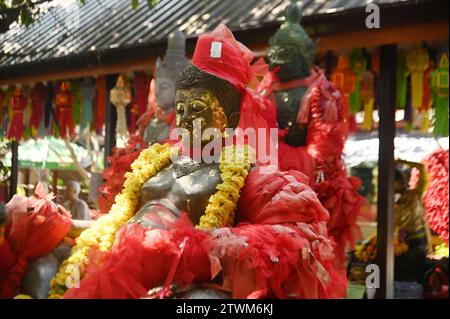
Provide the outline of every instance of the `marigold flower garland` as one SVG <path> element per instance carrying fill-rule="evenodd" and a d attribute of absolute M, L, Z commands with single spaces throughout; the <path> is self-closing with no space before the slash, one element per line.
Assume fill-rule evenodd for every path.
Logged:
<path fill-rule="evenodd" d="M 233 224 L 236 207 L 240 197 L 240 192 L 244 185 L 251 166 L 250 158 L 253 154 L 253 150 L 247 145 L 243 146 L 228 146 L 222 149 L 219 170 L 220 168 L 222 183 L 216 186 L 217 192 L 213 195 L 210 198 L 204 214 L 200 219 L 199 225 L 197 227 L 201 229 L 215 229 Z"/>
<path fill-rule="evenodd" d="M 82 275 L 84 266 L 88 259 L 89 250 L 93 247 L 97 247 L 102 251 L 107 251 L 111 249 L 114 241 L 116 232 L 134 215 L 138 206 L 141 187 L 145 182 L 170 163 L 171 154 L 169 145 L 154 144 L 149 148 L 142 151 L 139 156 L 132 164 L 132 171 L 125 174 L 125 181 L 123 191 L 115 197 L 115 203 L 112 207 L 110 213 L 101 217 L 93 223 L 91 227 L 82 232 L 80 236 L 76 239 L 76 245 L 72 248 L 70 256 L 62 264 L 57 274 L 50 284 L 51 288 L 48 298 L 61 298 L 64 293 L 67 289 L 66 282 L 68 276 L 73 276 L 77 270 Z"/>
<path fill-rule="evenodd" d="M 138 207 L 140 191 L 144 183 L 170 163 L 172 153 L 169 145 L 154 144 L 150 148 L 143 150 L 137 159 L 131 164 L 132 171 L 125 174 L 125 181 L 122 193 L 118 194 L 109 214 L 102 216 L 78 237 L 69 257 L 62 264 L 59 271 L 51 283 L 51 289 L 49 295 L 51 299 L 61 298 L 67 289 L 66 282 L 68 276 L 72 276 L 77 269 L 81 276 L 88 259 L 88 254 L 91 247 L 97 247 L 102 251 L 109 251 L 113 245 L 116 233 L 135 213 Z M 222 227 L 233 224 L 235 210 L 240 196 L 240 191 L 243 187 L 251 166 L 251 158 L 253 151 L 248 145 L 243 146 L 228 146 L 223 148 L 219 167 L 222 181 L 217 187 L 217 191 L 210 199 L 204 215 L 200 219 L 198 228 L 208 230 Z"/>

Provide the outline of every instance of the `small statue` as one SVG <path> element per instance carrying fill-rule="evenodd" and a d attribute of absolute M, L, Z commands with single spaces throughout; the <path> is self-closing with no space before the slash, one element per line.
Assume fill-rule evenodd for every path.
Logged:
<path fill-rule="evenodd" d="M 177 30 L 169 35 L 168 40 L 168 45 L 166 54 L 162 61 L 159 57 L 156 62 L 155 75 L 156 79 L 152 80 L 151 90 L 149 98 L 149 109 L 146 115 L 147 121 L 143 134 L 144 141 L 150 145 L 157 142 L 161 143 L 169 137 L 169 131 L 174 121 L 175 97 L 175 80 L 178 73 L 187 65 L 188 61 L 185 55 L 185 36 L 181 31 Z"/>
<path fill-rule="evenodd" d="M 342 97 L 335 85 L 326 79 L 324 71 L 314 67 L 315 44 L 300 25 L 301 13 L 296 1 L 291 1 L 285 12 L 286 20 L 270 40 L 269 45 L 268 60 L 271 70 L 265 77 L 258 89 L 261 95 L 271 100 L 276 107 L 277 121 L 279 132 L 279 164 L 281 170 L 297 170 L 308 176 L 323 205 L 329 210 L 331 217 L 327 226 L 329 232 L 336 242 L 336 263 L 344 270 L 346 261 L 345 249 L 348 244 L 352 245 L 354 237 L 357 233 L 356 218 L 365 199 L 356 192 L 361 182 L 356 178 L 347 175 L 342 159 L 343 149 L 348 132 L 347 116 Z"/>
<path fill-rule="evenodd" d="M 126 111 L 125 107 L 131 102 L 131 91 L 127 82 L 126 78 L 122 75 L 120 75 L 117 80 L 116 85 L 110 92 L 110 99 L 112 104 L 116 106 L 117 115 L 116 134 L 116 141 L 117 147 L 121 148 L 126 144 L 128 136 L 128 132 L 126 122 Z"/>
<path fill-rule="evenodd" d="M 82 200 L 78 198 L 81 190 L 80 184 L 75 181 L 69 181 L 66 186 L 66 194 L 67 200 L 64 204 L 65 208 L 71 213 L 73 219 L 78 220 L 90 220 L 90 214 L 88 205 Z"/>

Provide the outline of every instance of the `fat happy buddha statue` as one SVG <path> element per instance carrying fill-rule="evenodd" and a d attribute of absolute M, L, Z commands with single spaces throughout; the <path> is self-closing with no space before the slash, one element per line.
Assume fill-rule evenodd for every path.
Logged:
<path fill-rule="evenodd" d="M 331 216 L 327 226 L 330 234 L 336 242 L 336 263 L 341 269 L 345 269 L 346 260 L 345 249 L 347 245 L 352 246 L 355 237 L 358 233 L 356 219 L 364 202 L 363 198 L 356 193 L 361 183 L 358 178 L 348 176 L 342 158 L 344 144 L 347 137 L 347 120 L 341 96 L 335 85 L 327 80 L 323 70 L 314 67 L 315 45 L 300 24 L 301 12 L 295 1 L 291 1 L 285 12 L 285 21 L 271 39 L 267 59 L 272 70 L 260 84 L 259 91 L 262 96 L 268 98 L 276 107 L 277 121 L 271 125 L 279 127 L 279 164 L 281 170 L 299 170 L 310 178 L 311 185 L 318 194 L 320 201 L 329 211 Z"/>
<path fill-rule="evenodd" d="M 220 162 L 193 159 L 189 154 L 179 154 L 174 144 L 155 144 L 141 152 L 131 166 L 132 172 L 127 173 L 123 190 L 116 198 L 110 212 L 100 218 L 77 238 L 77 243 L 52 282 L 51 298 L 250 298 L 340 298 L 345 294 L 345 273 L 337 272 L 333 267 L 333 245 L 327 234 L 326 225 L 329 215 L 307 183 L 308 177 L 297 171 L 280 172 L 275 166 L 267 166 L 256 152 L 257 146 L 246 139 L 208 152 L 214 158 L 220 158 Z M 268 134 L 268 125 L 261 114 L 264 103 L 248 85 L 255 80 L 251 51 L 235 40 L 230 30 L 221 23 L 213 32 L 201 35 L 197 42 L 192 62 L 178 75 L 176 85 L 176 126 L 192 132 L 199 120 L 201 132 L 214 127 L 219 134 L 212 140 L 207 138 L 201 140 L 200 147 L 202 151 L 212 142 L 227 139 L 224 128 L 259 129 L 260 134 Z M 77 289 L 66 287 L 79 269 L 82 278 Z M 195 144 L 189 139 L 193 152 Z"/>

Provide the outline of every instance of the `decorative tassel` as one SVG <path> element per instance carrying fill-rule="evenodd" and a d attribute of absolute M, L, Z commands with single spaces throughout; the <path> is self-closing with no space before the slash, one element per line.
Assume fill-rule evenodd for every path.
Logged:
<path fill-rule="evenodd" d="M 407 78 L 409 74 L 409 71 L 406 65 L 406 55 L 404 50 L 397 50 L 397 56 L 396 89 L 397 87 L 396 96 L 396 106 L 400 109 L 404 109 L 406 104 L 407 92 Z"/>
<path fill-rule="evenodd" d="M 81 84 L 79 80 L 72 80 L 70 83 L 71 88 L 71 92 L 73 96 L 72 116 L 73 118 L 74 125 L 76 125 L 80 124 L 80 117 L 82 101 L 81 90 Z"/>
<path fill-rule="evenodd" d="M 376 48 L 373 53 L 372 55 L 371 62 L 371 69 L 374 75 L 374 109 L 378 109 L 379 104 L 380 88 L 380 84 L 381 84 L 379 80 L 380 72 L 380 53 L 379 48 Z"/>
<path fill-rule="evenodd" d="M 339 58 L 336 70 L 331 74 L 331 80 L 336 86 L 342 95 L 343 99 L 345 112 L 344 113 L 346 118 L 350 117 L 349 116 L 350 100 L 349 102 L 351 92 L 355 89 L 356 80 L 356 76 L 354 72 L 349 68 L 349 62 L 347 57 L 341 55 Z"/>
<path fill-rule="evenodd" d="M 96 99 L 95 110 L 94 123 L 94 127 L 97 133 L 97 134 L 101 134 L 105 120 L 105 112 L 106 96 L 107 80 L 105 76 L 101 76 L 96 79 Z"/>
<path fill-rule="evenodd" d="M 412 101 L 412 105 L 414 109 L 420 108 L 422 104 L 423 94 L 423 79 L 424 73 L 428 66 L 429 62 L 429 55 L 426 49 L 419 44 L 417 44 L 410 50 L 406 54 L 406 64 L 408 69 L 411 73 L 411 81 Z"/>
<path fill-rule="evenodd" d="M 53 104 L 52 106 L 53 96 L 53 92 L 54 92 L 53 88 L 53 84 L 54 83 L 48 82 L 46 91 L 45 100 L 45 106 L 44 117 L 45 115 L 44 121 L 44 125 L 47 132 L 50 128 L 52 123 L 51 124 L 52 115 L 51 117 L 52 112 Z"/>
<path fill-rule="evenodd" d="M 32 115 L 29 123 L 29 127 L 31 128 L 33 137 L 39 137 L 39 131 L 44 111 L 45 99 L 45 86 L 41 82 L 37 82 L 33 87 L 31 93 Z"/>
<path fill-rule="evenodd" d="M 82 107 L 80 124 L 82 132 L 85 128 L 90 128 L 93 123 L 93 101 L 95 97 L 96 91 L 94 80 L 91 78 L 84 78 L 81 88 L 82 101 Z"/>
<path fill-rule="evenodd" d="M 23 113 L 27 105 L 26 99 L 21 89 L 22 88 L 16 88 L 10 100 L 11 120 L 9 124 L 7 135 L 8 139 L 16 140 L 18 141 L 22 139 L 24 130 L 23 119 Z"/>
<path fill-rule="evenodd" d="M 352 113 L 356 113 L 360 111 L 361 107 L 360 88 L 361 90 L 361 79 L 362 75 L 366 69 L 367 65 L 367 62 L 363 54 L 362 49 L 354 49 L 349 56 L 349 65 L 351 69 L 355 74 L 356 77 L 355 82 L 355 88 L 351 94 L 349 104 L 350 102 L 350 109 Z"/>
<path fill-rule="evenodd" d="M 434 128 L 433 133 L 436 136 L 449 136 L 449 62 L 447 54 L 443 53 L 437 68 L 433 71 L 431 79 L 431 84 L 433 95 L 433 104 L 435 108 Z"/>
<path fill-rule="evenodd" d="M 372 72 L 367 69 L 363 74 L 361 80 L 361 98 L 363 105 L 364 113 L 364 117 L 362 127 L 363 130 L 370 131 L 373 125 L 373 119 L 374 97 L 374 76 Z"/>
<path fill-rule="evenodd" d="M 407 96 L 405 108 L 404 112 L 405 130 L 408 132 L 412 130 L 413 124 L 412 126 L 414 116 L 413 111 L 412 103 L 411 84 L 411 76 L 407 76 Z"/>
<path fill-rule="evenodd" d="M 70 82 L 66 81 L 61 81 L 57 87 L 55 98 L 56 112 L 60 127 L 60 133 L 63 138 L 74 135 L 74 125 L 73 120 L 72 109 L 74 98 L 70 90 Z"/>
<path fill-rule="evenodd" d="M 423 89 L 423 93 L 422 104 L 419 110 L 423 116 L 422 118 L 421 131 L 426 133 L 429 129 L 430 123 L 429 114 L 429 110 L 432 104 L 431 97 L 431 76 L 434 69 L 434 61 L 430 59 L 428 69 L 424 73 Z"/>

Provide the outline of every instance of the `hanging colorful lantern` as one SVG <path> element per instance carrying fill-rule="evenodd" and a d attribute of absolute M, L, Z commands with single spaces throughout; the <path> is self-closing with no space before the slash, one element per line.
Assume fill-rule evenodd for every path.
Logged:
<path fill-rule="evenodd" d="M 411 74 L 411 81 L 412 105 L 414 109 L 420 108 L 422 104 L 423 94 L 423 78 L 425 70 L 428 68 L 429 62 L 429 55 L 426 49 L 419 44 L 417 44 L 410 50 L 406 54 L 406 63 L 408 70 Z"/>
<path fill-rule="evenodd" d="M 352 113 L 356 113 L 360 111 L 361 105 L 360 88 L 361 90 L 361 78 L 367 66 L 367 62 L 363 54 L 362 49 L 353 49 L 349 56 L 349 63 L 350 69 L 354 72 L 356 77 L 355 84 L 355 88 L 351 94 L 349 104 L 350 102 L 350 109 Z"/>
<path fill-rule="evenodd" d="M 10 100 L 11 120 L 9 124 L 7 135 L 7 139 L 17 140 L 21 140 L 24 131 L 23 118 L 23 113 L 27 105 L 26 99 L 20 87 L 16 87 Z"/>
<path fill-rule="evenodd" d="M 431 84 L 433 95 L 433 105 L 435 109 L 434 130 L 434 136 L 448 136 L 449 132 L 449 62 L 448 57 L 445 52 L 441 57 L 440 61 L 437 67 L 433 72 L 431 78 Z"/>
<path fill-rule="evenodd" d="M 82 130 L 88 127 L 89 128 L 93 123 L 93 101 L 95 97 L 96 91 L 94 80 L 91 78 L 84 78 L 81 88 L 82 101 L 80 125 Z"/>
<path fill-rule="evenodd" d="M 32 131 L 32 135 L 37 138 L 44 110 L 45 96 L 45 86 L 41 82 L 37 82 L 33 87 L 30 94 L 32 107 L 32 115 L 30 120 L 29 125 Z"/>
<path fill-rule="evenodd" d="M 355 73 L 351 70 L 349 66 L 349 62 L 348 58 L 344 56 L 340 56 L 338 62 L 337 67 L 331 76 L 331 81 L 335 83 L 336 86 L 342 95 L 344 101 L 345 115 L 348 119 L 349 113 L 349 106 L 350 104 L 349 99 L 351 94 L 355 88 L 356 82 L 356 77 Z"/>
<path fill-rule="evenodd" d="M 98 134 L 101 134 L 105 120 L 105 114 L 106 94 L 107 82 L 105 76 L 101 76 L 96 79 L 96 102 L 95 106 L 94 127 Z"/>
<path fill-rule="evenodd" d="M 128 134 L 126 123 L 126 111 L 125 107 L 131 102 L 131 91 L 129 87 L 128 82 L 125 76 L 120 75 L 117 80 L 116 85 L 110 92 L 110 99 L 112 103 L 116 108 L 117 112 L 116 139 L 117 143 L 117 147 L 121 148 L 125 146 L 127 140 Z"/>
<path fill-rule="evenodd" d="M 397 108 L 404 109 L 406 105 L 407 97 L 407 78 L 409 74 L 409 71 L 406 65 L 406 55 L 404 50 L 397 50 L 397 58 L 396 81 L 396 104 Z"/>
<path fill-rule="evenodd" d="M 423 87 L 423 91 L 422 104 L 419 110 L 422 115 L 422 119 L 421 130 L 424 132 L 428 132 L 429 126 L 430 126 L 429 113 L 432 104 L 431 95 L 431 76 L 434 69 L 434 61 L 430 59 L 429 65 L 424 74 Z"/>
<path fill-rule="evenodd" d="M 361 87 L 360 91 L 361 101 L 363 105 L 364 114 L 364 118 L 362 126 L 363 130 L 369 131 L 372 129 L 373 121 L 374 97 L 374 76 L 372 72 L 367 70 L 362 74 L 361 81 Z"/>
<path fill-rule="evenodd" d="M 71 91 L 74 100 L 72 108 L 73 121 L 75 125 L 81 124 L 80 123 L 80 118 L 82 101 L 81 90 L 81 84 L 79 80 L 72 80 L 71 82 L 70 80 Z"/>
<path fill-rule="evenodd" d="M 133 89 L 134 93 L 132 105 L 130 109 L 130 131 L 133 132 L 137 129 L 137 121 L 141 115 L 145 113 L 147 106 L 147 100 L 149 92 L 150 78 L 142 71 L 138 71 L 135 75 L 132 81 Z"/>
<path fill-rule="evenodd" d="M 61 136 L 65 138 L 74 134 L 74 127 L 72 109 L 74 99 L 72 94 L 70 90 L 70 82 L 66 81 L 61 81 L 57 86 L 55 98 L 56 112 L 59 123 Z"/>

